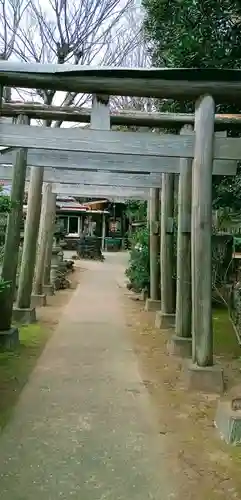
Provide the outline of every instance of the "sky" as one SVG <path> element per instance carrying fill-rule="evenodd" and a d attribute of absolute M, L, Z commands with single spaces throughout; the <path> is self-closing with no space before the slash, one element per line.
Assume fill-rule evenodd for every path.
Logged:
<path fill-rule="evenodd" d="M 91 40 L 91 36 L 87 37 L 84 50 L 86 54 L 80 62 L 83 64 L 89 63 L 93 65 L 107 64 L 111 63 L 116 55 L 122 56 L 127 42 L 135 38 L 135 30 L 141 18 L 140 0 L 133 0 L 134 4 L 132 10 L 131 8 L 127 15 L 123 16 L 118 24 L 112 31 L 112 39 L 110 44 L 108 43 L 103 44 L 103 40 L 100 42 L 101 33 L 109 26 L 110 21 L 104 21 L 96 32 L 93 40 Z M 16 46 L 18 51 L 24 51 L 27 61 L 33 60 L 34 51 L 38 57 L 41 53 L 41 48 L 44 47 L 44 51 L 41 56 L 41 62 L 56 62 L 56 57 L 52 49 L 53 43 L 42 43 L 39 28 L 29 16 L 24 15 L 22 21 L 23 30 L 28 34 L 25 37 L 25 43 L 18 40 Z M 36 94 L 32 95 L 27 91 L 21 90 L 20 94 L 15 90 L 12 91 L 12 100 L 36 101 L 43 102 L 40 96 Z M 41 0 L 40 5 L 44 16 L 47 22 L 53 21 L 56 27 L 56 20 L 54 17 L 52 8 L 49 0 Z M 140 59 L 134 55 L 134 50 L 129 50 L 128 58 L 125 58 L 123 66 L 137 64 Z M 64 92 L 57 92 L 52 103 L 57 106 L 61 106 L 66 95 Z M 105 1 L 107 6 L 111 0 L 91 0 L 92 6 L 95 2 L 102 7 Z M 125 6 L 127 0 L 118 0 L 116 11 Z M 90 105 L 90 103 L 86 103 L 81 96 L 74 104 L 81 105 Z M 67 127 L 80 126 L 80 124 L 66 123 L 61 126 Z M 72 6 L 79 5 L 79 0 L 72 0 Z M 88 47 L 95 45 L 95 53 L 93 58 L 93 49 L 89 50 Z M 19 54 L 14 54 L 11 59 L 19 59 Z M 75 43 L 78 38 L 76 34 L 74 37 Z M 37 125 L 37 121 L 32 121 L 32 124 Z M 84 3 L 88 4 L 88 0 L 83 0 Z M 79 21 L 83 21 L 83 15 Z M 0 30 L 1 28 L 1 18 L 0 20 Z M 118 60 L 113 62 L 118 64 Z M 85 30 L 82 30 L 84 36 Z"/>

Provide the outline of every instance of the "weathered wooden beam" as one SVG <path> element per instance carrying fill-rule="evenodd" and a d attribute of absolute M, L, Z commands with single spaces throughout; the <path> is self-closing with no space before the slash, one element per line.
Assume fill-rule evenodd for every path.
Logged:
<path fill-rule="evenodd" d="M 150 190 L 149 213 L 149 222 L 150 244 L 150 298 L 153 302 L 159 300 L 160 296 L 160 289 L 159 285 L 160 281 L 159 276 L 159 250 L 160 246 L 159 223 L 159 197 L 160 189 L 156 188 Z"/>
<path fill-rule="evenodd" d="M 90 153 L 83 153 L 60 151 L 46 151 L 42 149 L 28 150 L 28 165 L 39 167 L 51 167 L 61 171 L 66 170 L 84 171 L 85 170 L 95 170 L 106 171 L 114 173 L 133 173 L 138 174 L 151 173 L 155 174 L 166 173 L 174 173 L 178 174 L 180 171 L 180 163 L 179 158 L 173 158 L 149 156 L 126 155 L 98 153 L 100 154 Z M 235 175 L 237 170 L 237 162 L 234 160 L 214 160 L 213 165 L 213 175 Z M 0 149 L 0 165 L 11 165 L 14 157 L 12 152 L 3 153 Z"/>
<path fill-rule="evenodd" d="M 105 130 L 109 131 L 110 129 L 110 118 L 109 99 L 109 95 L 105 96 L 97 95 L 94 94 L 92 97 L 92 104 L 90 125 L 92 130 Z"/>
<path fill-rule="evenodd" d="M 83 186 L 82 184 L 76 185 L 67 185 L 59 183 L 56 183 L 52 185 L 54 193 L 62 195 L 75 196 L 83 197 L 87 196 L 98 197 L 106 197 L 110 198 L 115 197 L 126 199 L 130 198 L 137 199 L 143 199 L 147 200 L 149 197 L 149 189 L 133 188 L 123 188 L 107 186 L 95 186 L 89 185 Z"/>
<path fill-rule="evenodd" d="M 82 171 L 57 169 L 47 167 L 44 171 L 44 182 L 67 184 L 77 184 L 88 185 L 105 186 L 128 187 L 133 188 L 138 187 L 143 188 L 160 187 L 161 183 L 161 174 L 130 174 L 128 173 L 124 174 L 116 173 L 116 174 L 105 172 Z M 0 181 L 10 181 L 12 177 L 12 168 L 9 164 L 8 166 L 0 165 Z M 26 180 L 30 180 L 30 169 L 28 166 Z"/>
<path fill-rule="evenodd" d="M 122 196 L 118 197 L 119 196 L 111 197 L 111 196 L 107 198 L 109 202 L 110 200 L 113 203 L 120 203 L 125 204 L 126 200 L 127 200 L 126 198 Z M 134 197 L 132 198 L 128 198 L 131 199 L 137 199 Z"/>
<path fill-rule="evenodd" d="M 111 95 L 143 96 L 151 97 L 185 99 L 193 99 L 205 94 L 211 94 L 218 102 L 227 101 L 241 100 L 241 79 L 239 70 L 183 69 L 151 68 L 124 68 L 80 66 L 49 64 L 8 62 L 0 61 L 0 80 L 2 85 L 13 87 L 38 88 L 60 90 L 81 93 L 99 93 Z"/>
<path fill-rule="evenodd" d="M 48 236 L 47 241 L 45 258 L 44 267 L 44 283 L 45 289 L 49 286 L 49 290 L 53 292 L 53 288 L 50 282 L 51 264 L 52 255 L 52 251 L 54 236 L 55 225 L 56 209 L 56 194 L 52 193 L 51 192 L 50 211 L 49 225 L 48 232 Z"/>
<path fill-rule="evenodd" d="M 176 295 L 176 315 L 175 334 L 177 338 L 173 337 L 174 351 L 176 346 L 177 353 L 187 356 L 191 354 L 192 316 L 191 283 L 191 217 L 192 195 L 192 160 L 188 159 L 180 159 L 181 173 L 179 177 L 178 206 L 178 219 L 177 242 L 177 272 Z M 191 126 L 186 126 L 181 130 L 181 134 L 189 134 L 193 132 Z"/>
<path fill-rule="evenodd" d="M 14 166 L 12 170 L 12 184 L 11 197 L 12 207 L 10 212 L 8 215 L 8 219 L 5 243 L 1 278 L 9 283 L 9 285 L 0 295 L 0 308 L 1 312 L 0 319 L 0 331 L 6 331 L 10 329 L 11 325 L 13 307 L 16 285 L 16 276 L 17 272 L 20 241 L 24 194 L 27 159 L 27 150 L 23 149 L 16 151 Z M 18 121 L 21 123 L 28 123 L 28 117 L 20 115 Z"/>
<path fill-rule="evenodd" d="M 52 217 L 51 205 L 52 203 L 52 185 L 48 183 L 44 185 L 43 192 L 41 213 L 41 217 L 39 233 L 39 240 L 37 256 L 36 261 L 35 276 L 33 286 L 33 295 L 43 295 L 43 290 L 44 279 L 45 263 L 46 253 L 48 241 L 48 235 L 50 230 Z"/>
<path fill-rule="evenodd" d="M 55 120 L 80 123 L 90 123 L 91 108 L 63 106 L 50 106 L 32 103 L 21 103 L 7 103 L 2 106 L 0 115 L 4 117 L 16 117 L 20 114 L 24 114 L 32 119 Z M 180 113 L 141 112 L 130 109 L 121 109 L 113 111 L 110 115 L 110 124 L 116 126 L 158 127 L 169 128 L 180 128 L 185 125 L 194 125 L 194 114 Z M 223 130 L 230 129 L 235 130 L 241 128 L 241 114 L 215 114 L 215 130 Z"/>
<path fill-rule="evenodd" d="M 24 231 L 24 238 L 22 258 L 20 271 L 18 292 L 17 295 L 17 308 L 22 309 L 30 309 L 32 288 L 36 258 L 37 239 L 38 237 L 41 208 L 41 190 L 38 186 L 42 186 L 43 176 L 43 169 L 32 167 L 29 185 L 27 214 Z"/>
<path fill-rule="evenodd" d="M 174 188 L 174 174 L 163 174 L 162 179 L 161 204 L 161 225 L 160 252 L 161 284 L 161 314 L 165 324 L 165 316 L 172 315 L 175 311 L 175 302 L 174 287 L 175 283 L 174 278 Z"/>
<path fill-rule="evenodd" d="M 45 150 L 72 151 L 98 154 L 102 153 L 139 156 L 153 156 L 182 158 L 193 158 L 194 154 L 194 146 L 195 140 L 194 136 L 183 136 L 177 135 L 136 132 L 125 132 L 102 130 L 94 130 L 78 128 L 70 128 L 67 130 L 63 128 L 53 128 L 8 124 L 0 123 L 0 146 L 21 147 L 32 149 L 41 148 Z M 214 143 L 214 159 L 237 160 L 241 157 L 241 141 L 236 138 L 222 138 L 216 137 Z"/>
<path fill-rule="evenodd" d="M 103 252 L 105 249 L 105 245 L 106 229 L 106 220 L 105 213 L 103 213 L 102 216 L 102 227 L 101 244 L 101 248 Z"/>
<path fill-rule="evenodd" d="M 196 109 L 195 129 L 196 133 L 195 158 L 193 163 L 192 196 L 192 221 L 191 225 L 192 257 L 192 318 L 193 340 L 193 362 L 202 367 L 213 365 L 213 343 L 212 320 L 212 247 L 211 243 L 212 235 L 212 166 L 214 131 L 214 102 L 211 96 L 205 96 L 197 102 Z"/>
<path fill-rule="evenodd" d="M 95 185 L 82 185 L 84 184 L 68 185 L 59 183 L 55 183 L 53 186 L 53 192 L 57 194 L 65 196 L 88 197 L 103 197 L 117 201 L 123 201 L 130 198 L 137 199 L 147 199 L 149 195 L 149 189 L 145 188 L 123 187 L 107 185 L 103 185 L 99 186 Z M 96 127 L 109 126 L 109 121 L 108 102 L 101 104 L 100 99 L 94 97 L 93 108 L 92 124 L 94 123 Z"/>

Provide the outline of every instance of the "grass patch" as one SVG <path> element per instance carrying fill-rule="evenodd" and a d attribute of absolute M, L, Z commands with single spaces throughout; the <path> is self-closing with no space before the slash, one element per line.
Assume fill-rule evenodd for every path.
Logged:
<path fill-rule="evenodd" d="M 225 356 L 230 357 L 234 359 L 239 358 L 241 354 L 241 349 L 238 343 L 234 328 L 230 320 L 228 310 L 219 308 L 213 311 L 213 318 L 214 340 L 214 351 L 216 355 L 221 356 Z"/>
<path fill-rule="evenodd" d="M 20 345 L 16 350 L 0 351 L 0 432 L 9 420 L 13 408 L 15 405 L 21 391 L 27 381 L 50 335 L 50 332 L 45 329 L 38 324 L 20 327 Z"/>

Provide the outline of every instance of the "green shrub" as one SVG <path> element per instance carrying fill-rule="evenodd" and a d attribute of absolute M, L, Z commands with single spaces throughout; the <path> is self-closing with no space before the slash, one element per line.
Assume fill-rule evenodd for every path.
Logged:
<path fill-rule="evenodd" d="M 0 278 L 0 293 L 1 293 L 8 288 L 10 288 L 11 282 L 3 280 L 4 279 Z"/>
<path fill-rule="evenodd" d="M 150 281 L 149 258 L 149 232 L 146 227 L 138 229 L 131 237 L 130 240 L 131 245 L 129 265 L 126 271 L 126 276 L 128 277 L 133 289 L 137 292 L 139 292 L 143 289 L 147 289 L 149 293 Z"/>
<path fill-rule="evenodd" d="M 139 292 L 143 289 L 150 291 L 150 275 L 149 252 L 149 232 L 147 227 L 142 227 L 130 236 L 130 242 L 131 246 L 129 264 L 125 274 L 129 279 L 130 283 L 134 291 Z M 230 280 L 230 273 L 232 269 L 231 263 L 232 259 L 232 238 L 228 235 L 213 235 L 212 242 L 212 274 L 213 290 L 217 290 Z M 176 246 L 177 228 L 175 224 L 173 241 L 174 249 L 174 278 L 176 278 Z"/>
<path fill-rule="evenodd" d="M 1 265 L 3 260 L 4 246 L 5 236 L 6 232 L 7 218 L 7 214 L 10 212 L 11 208 L 11 200 L 9 196 L 4 194 L 3 193 L 3 189 L 1 185 L 0 186 L 0 274 L 1 272 Z M 0 276 L 0 293 L 1 293 L 5 290 L 10 287 L 11 283 L 7 281 L 3 280 Z"/>

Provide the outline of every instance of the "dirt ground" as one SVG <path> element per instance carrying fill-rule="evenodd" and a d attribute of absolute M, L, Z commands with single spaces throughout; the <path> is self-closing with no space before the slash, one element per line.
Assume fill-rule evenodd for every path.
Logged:
<path fill-rule="evenodd" d="M 154 313 L 143 311 L 143 302 L 131 300 L 128 292 L 123 292 L 123 306 L 128 322 L 129 332 L 133 345 L 134 350 L 138 358 L 140 372 L 147 388 L 157 416 L 160 433 L 166 436 L 168 453 L 166 457 L 168 468 L 172 468 L 174 476 L 178 475 L 182 489 L 183 499 L 209 500 L 241 498 L 241 477 L 240 473 L 241 461 L 241 448 L 228 446 L 220 440 L 213 423 L 219 396 L 187 392 L 185 384 L 185 362 L 168 355 L 166 347 L 167 341 L 172 331 L 159 331 L 154 328 Z M 228 357 L 222 360 L 226 373 L 232 374 L 230 386 L 236 383 L 238 374 L 240 379 L 240 363 Z"/>
<path fill-rule="evenodd" d="M 179 480 L 182 487 L 183 500 L 203 500 L 236 499 L 241 499 L 241 449 L 229 446 L 221 441 L 213 424 L 219 396 L 188 392 L 185 387 L 185 363 L 167 354 L 166 344 L 170 335 L 170 331 L 157 331 L 153 326 L 154 313 L 143 311 L 143 302 L 130 300 L 128 291 L 123 293 L 123 309 L 127 319 L 128 331 L 132 341 L 134 351 L 137 356 L 140 370 L 144 383 L 147 388 L 157 416 L 160 434 L 166 435 L 168 455 L 166 459 L 174 474 L 179 476 Z M 69 300 L 78 283 L 81 282 L 81 274 L 85 271 L 84 267 L 77 267 L 71 277 L 71 289 L 61 291 L 53 297 L 48 298 L 49 306 L 39 309 L 38 316 L 41 323 L 49 328 L 54 329 L 58 323 L 63 307 Z M 240 380 L 240 363 L 230 355 L 225 357 L 218 353 L 229 379 L 229 385 L 228 390 Z"/>
<path fill-rule="evenodd" d="M 77 285 L 81 279 L 81 274 L 84 270 L 76 265 L 75 271 L 68 276 L 72 286 L 68 289 L 59 291 L 52 297 L 47 298 L 48 305 L 42 308 L 38 308 L 36 312 L 38 321 L 36 324 L 19 326 L 20 346 L 13 350 L 0 350 L 0 433 L 11 418 L 12 412 L 18 400 L 20 393 L 27 382 L 46 344 L 50 338 L 60 319 L 65 306 L 69 301 Z"/>
<path fill-rule="evenodd" d="M 127 332 L 138 360 L 139 368 L 143 381 L 149 393 L 151 402 L 157 419 L 159 432 L 166 439 L 165 462 L 167 469 L 172 470 L 173 475 L 181 486 L 180 497 L 184 500 L 232 500 L 241 498 L 241 448 L 228 446 L 221 441 L 213 424 L 219 396 L 187 392 L 185 382 L 185 362 L 167 354 L 166 344 L 171 334 L 171 331 L 161 331 L 154 328 L 154 313 L 143 311 L 143 302 L 130 300 L 128 291 L 121 287 L 120 294 L 123 307 L 123 312 L 127 321 Z M 64 308 L 70 299 L 78 283 L 81 283 L 81 276 L 86 270 L 85 263 L 76 263 L 75 272 L 69 276 L 72 288 L 60 291 L 54 297 L 48 297 L 48 305 L 37 310 L 38 322 L 51 333 L 56 328 Z M 216 354 L 221 359 L 224 370 L 229 379 L 228 392 L 240 381 L 240 363 L 237 346 L 233 357 L 234 344 L 230 343 L 229 351 L 224 354 L 220 345 Z"/>
<path fill-rule="evenodd" d="M 74 272 L 68 275 L 68 279 L 71 284 L 70 288 L 64 290 L 60 290 L 53 296 L 47 297 L 47 306 L 43 307 L 37 309 L 37 317 L 39 322 L 45 327 L 50 330 L 54 330 L 59 321 L 64 308 L 68 303 L 73 293 L 77 286 L 81 281 L 81 274 L 86 270 L 84 266 L 85 265 L 81 266 L 75 263 Z"/>

